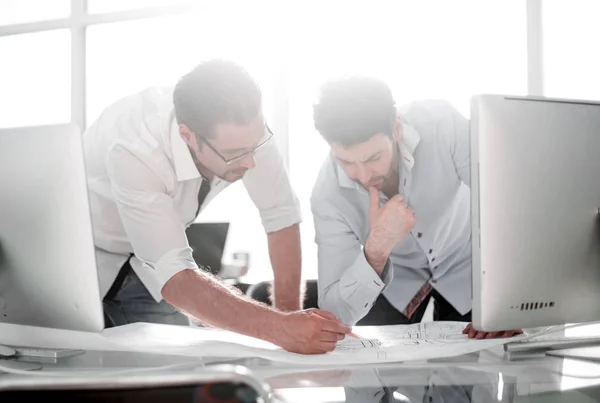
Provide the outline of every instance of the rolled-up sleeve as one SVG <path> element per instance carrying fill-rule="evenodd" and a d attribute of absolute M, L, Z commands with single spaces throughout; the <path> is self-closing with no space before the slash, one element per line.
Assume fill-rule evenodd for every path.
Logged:
<path fill-rule="evenodd" d="M 311 205 L 315 226 L 316 236 L 315 240 L 318 248 L 318 291 L 320 308 L 332 312 L 343 322 L 352 326 L 368 313 L 378 297 L 385 288 L 393 279 L 393 267 L 388 259 L 381 279 L 365 258 L 363 248 L 358 239 L 344 219 L 338 208 L 333 205 L 328 201 L 313 199 Z"/>
<path fill-rule="evenodd" d="M 244 175 L 243 182 L 251 199 L 259 210 L 263 226 L 267 233 L 274 232 L 301 222 L 302 219 L 299 202 L 292 188 L 284 161 L 274 138 L 257 151 L 255 158 L 255 167 L 251 169 Z"/>
<path fill-rule="evenodd" d="M 131 244 L 135 255 L 143 264 L 147 268 L 152 269 L 160 291 L 166 282 L 177 273 L 188 268 L 194 269 L 198 268 L 192 256 L 192 250 L 189 246 L 185 233 L 185 228 L 174 204 L 173 200 L 166 192 L 166 187 L 161 181 L 144 162 L 122 146 L 118 145 L 110 150 L 106 162 L 107 170 L 116 204 L 118 209 L 122 224 Z"/>

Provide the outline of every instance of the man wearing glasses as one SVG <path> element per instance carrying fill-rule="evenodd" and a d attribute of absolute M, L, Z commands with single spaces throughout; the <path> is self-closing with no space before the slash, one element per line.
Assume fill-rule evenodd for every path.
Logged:
<path fill-rule="evenodd" d="M 301 353 L 319 353 L 330 351 L 349 329 L 328 312 L 301 311 L 300 288 L 301 255 L 298 225 L 301 219 L 298 202 L 292 190 L 282 158 L 261 113 L 261 90 L 243 68 L 231 62 L 214 60 L 202 64 L 180 79 L 175 88 L 150 88 L 121 100 L 108 107 L 84 134 L 84 142 L 91 207 L 100 283 L 107 327 L 140 321 L 184 325 L 189 324 L 188 316 L 207 324 L 270 341 L 288 350 Z M 198 268 L 186 238 L 185 229 L 214 197 L 231 183 L 242 178 L 251 198 L 259 210 L 268 238 L 269 249 L 275 277 L 274 309 L 247 299 Z"/>

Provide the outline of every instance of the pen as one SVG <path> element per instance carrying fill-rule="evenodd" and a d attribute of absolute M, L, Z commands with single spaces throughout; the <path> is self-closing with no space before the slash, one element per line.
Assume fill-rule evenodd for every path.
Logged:
<path fill-rule="evenodd" d="M 323 319 L 327 319 L 323 317 L 314 312 L 310 312 L 310 315 L 314 317 L 317 317 Z M 349 336 L 359 339 L 359 336 L 352 332 L 348 333 Z"/>

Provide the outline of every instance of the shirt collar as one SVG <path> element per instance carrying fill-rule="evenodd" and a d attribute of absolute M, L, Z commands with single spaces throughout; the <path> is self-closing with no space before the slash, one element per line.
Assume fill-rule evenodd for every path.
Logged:
<path fill-rule="evenodd" d="M 404 167 L 410 172 L 414 166 L 415 162 L 414 157 L 414 152 L 420 141 L 420 136 L 416 129 L 406 123 L 402 123 L 402 128 L 403 132 L 402 141 L 400 145 L 400 154 Z"/>
<path fill-rule="evenodd" d="M 420 141 L 420 136 L 416 129 L 409 125 L 403 122 L 402 125 L 402 140 L 399 146 L 401 162 L 399 162 L 409 173 L 415 165 L 414 152 Z M 338 163 L 334 161 L 336 166 L 339 184 L 342 187 L 354 189 L 362 193 L 368 193 L 363 187 L 348 177 L 344 171 Z"/>
<path fill-rule="evenodd" d="M 181 137 L 179 133 L 179 127 L 173 111 L 171 119 L 170 133 L 170 137 L 172 156 L 178 182 L 199 178 L 201 176 L 195 164 L 188 148 L 185 142 Z"/>

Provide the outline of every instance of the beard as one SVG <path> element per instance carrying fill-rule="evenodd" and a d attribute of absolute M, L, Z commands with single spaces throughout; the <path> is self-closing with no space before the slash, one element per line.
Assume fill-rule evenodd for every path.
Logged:
<path fill-rule="evenodd" d="M 364 184 L 360 181 L 356 181 L 356 184 L 357 183 L 366 190 L 368 191 L 369 188 L 374 187 L 378 190 L 382 190 L 386 179 L 387 178 L 383 176 L 379 176 L 370 180 L 369 184 Z"/>
<path fill-rule="evenodd" d="M 398 181 L 400 170 L 399 160 L 400 156 L 400 152 L 396 151 L 392 157 L 390 164 L 386 173 L 383 175 L 376 176 L 370 179 L 369 183 L 364 184 L 359 181 L 354 181 L 357 183 L 363 188 L 368 191 L 369 188 L 374 187 L 379 191 L 383 190 L 386 185 L 391 180 Z M 398 150 L 396 143 L 393 149 Z M 396 186 L 400 185 L 397 182 Z"/>
<path fill-rule="evenodd" d="M 248 170 L 247 168 L 235 168 L 237 169 L 228 170 L 224 172 L 224 173 L 220 175 L 215 173 L 215 175 L 224 180 L 228 182 L 234 182 L 243 178 L 243 177 Z"/>

